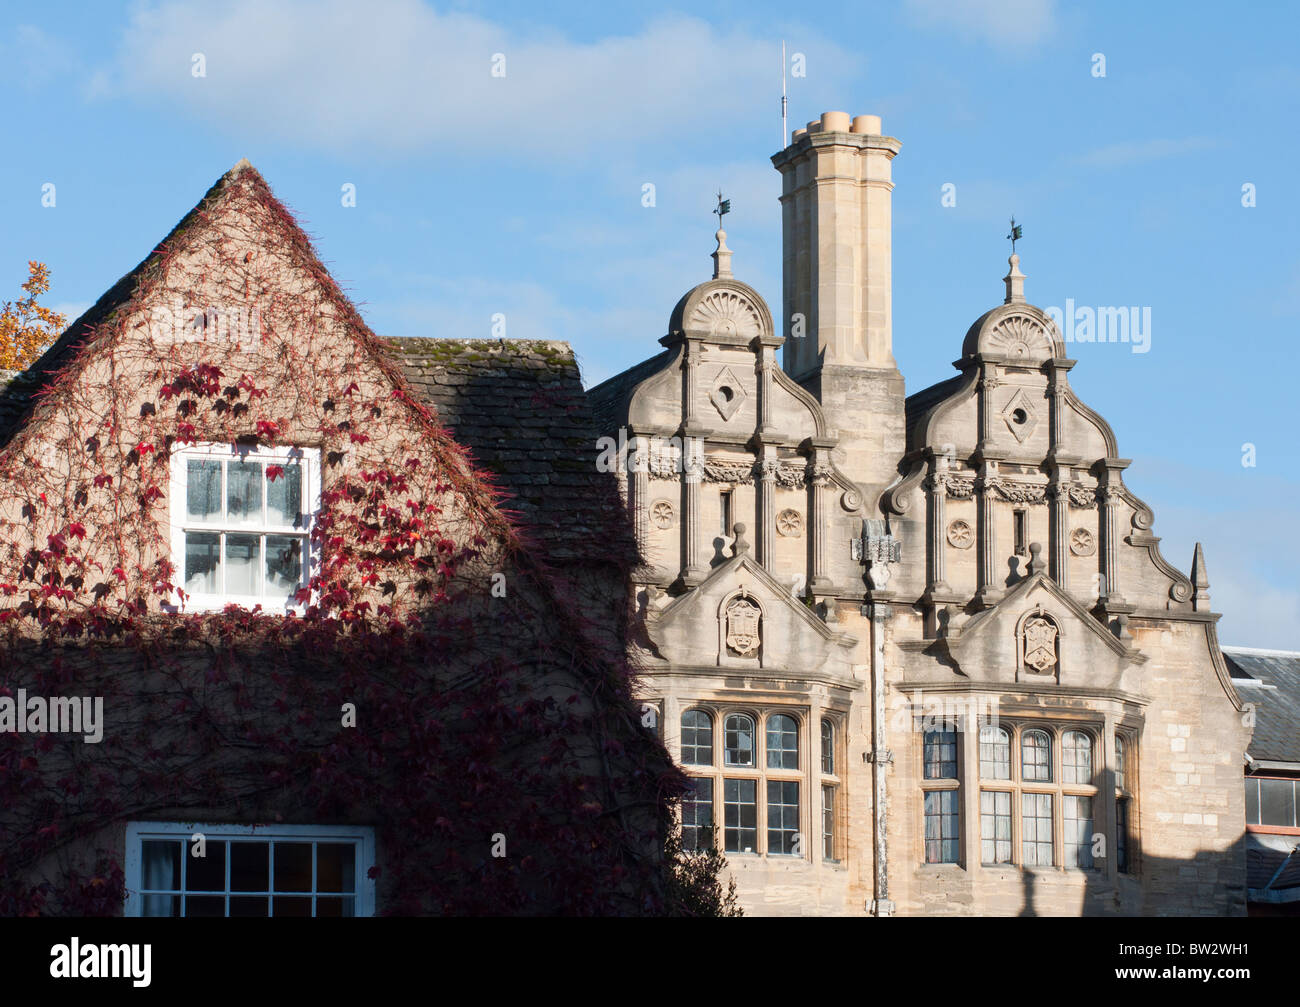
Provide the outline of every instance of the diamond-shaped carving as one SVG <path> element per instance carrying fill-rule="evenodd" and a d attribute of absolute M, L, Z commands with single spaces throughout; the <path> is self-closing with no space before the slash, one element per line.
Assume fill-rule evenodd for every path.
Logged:
<path fill-rule="evenodd" d="M 1038 424 L 1038 420 L 1030 399 L 1023 389 L 1019 389 L 1012 397 L 1003 410 L 1001 414 L 1007 426 L 1019 442 L 1023 443 L 1033 432 Z"/>
<path fill-rule="evenodd" d="M 729 420 L 737 411 L 747 396 L 739 380 L 729 368 L 724 368 L 716 377 L 712 391 L 709 396 L 710 400 L 725 421 Z"/>

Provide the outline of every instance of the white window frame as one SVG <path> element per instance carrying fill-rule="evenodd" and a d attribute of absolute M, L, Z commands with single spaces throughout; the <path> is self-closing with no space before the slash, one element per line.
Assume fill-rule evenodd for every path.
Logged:
<path fill-rule="evenodd" d="M 304 606 L 292 597 L 282 602 L 258 596 L 226 593 L 187 593 L 182 600 L 185 562 L 185 537 L 187 531 L 229 534 L 285 534 L 285 529 L 263 523 L 241 527 L 187 523 L 188 460 L 257 461 L 265 465 L 300 464 L 303 472 L 302 503 L 302 528 L 293 530 L 293 534 L 304 536 L 303 587 L 317 571 L 319 556 L 310 539 L 321 499 L 321 457 L 319 448 L 292 446 L 260 446 L 225 443 L 198 443 L 172 447 L 170 463 L 170 533 L 174 591 L 166 610 L 196 612 L 221 610 L 230 603 L 250 609 L 259 604 L 265 612 L 301 612 Z M 225 507 L 225 484 L 223 478 L 222 499 Z M 264 514 L 267 501 L 263 493 Z"/>
<path fill-rule="evenodd" d="M 369 917 L 375 914 L 375 881 L 369 874 L 375 862 L 374 828 L 366 826 L 336 825 L 242 825 L 189 822 L 128 822 L 126 829 L 125 878 L 126 894 L 124 916 L 139 917 L 143 910 L 142 882 L 143 841 L 154 840 L 183 840 L 183 856 L 188 856 L 191 849 L 190 838 L 199 832 L 207 839 L 245 839 L 275 842 L 355 842 L 357 847 L 355 870 L 356 886 L 354 913 L 355 917 Z M 314 893 L 334 897 L 337 893 Z"/>

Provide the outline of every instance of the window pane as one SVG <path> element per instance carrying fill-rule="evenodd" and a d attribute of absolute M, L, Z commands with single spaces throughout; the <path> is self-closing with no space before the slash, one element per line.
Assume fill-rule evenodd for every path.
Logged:
<path fill-rule="evenodd" d="M 757 780 L 724 780 L 724 831 L 726 852 L 756 852 L 757 842 L 757 811 L 756 794 Z"/>
<path fill-rule="evenodd" d="M 926 863 L 957 863 L 959 859 L 959 837 L 958 790 L 925 792 L 924 799 L 925 856 Z"/>
<path fill-rule="evenodd" d="M 1295 816 L 1294 783 L 1288 780 L 1260 778 L 1259 782 L 1260 790 L 1260 825 L 1295 827 Z"/>
<path fill-rule="evenodd" d="M 1038 730 L 1031 730 L 1024 733 L 1022 737 L 1022 779 L 1026 781 L 1039 782 L 1051 782 L 1051 772 L 1050 739 L 1046 733 Z"/>
<path fill-rule="evenodd" d="M 1022 795 L 1022 861 L 1025 866 L 1051 866 L 1053 862 L 1052 795 L 1027 793 Z"/>
<path fill-rule="evenodd" d="M 1066 731 L 1062 738 L 1062 754 L 1063 758 L 1062 771 L 1063 783 L 1090 784 L 1092 779 L 1091 738 L 1087 733 L 1076 731 Z"/>
<path fill-rule="evenodd" d="M 1011 832 L 1011 793 L 998 791 L 984 791 L 980 793 L 981 813 L 981 859 L 984 864 L 1012 863 Z"/>
<path fill-rule="evenodd" d="M 263 842 L 231 842 L 230 847 L 231 870 L 230 875 L 230 891 L 269 891 L 268 861 L 269 843 Z M 258 915 L 267 915 L 265 909 Z"/>
<path fill-rule="evenodd" d="M 350 897 L 341 898 L 325 897 L 318 897 L 317 902 L 317 909 L 316 916 L 321 917 L 351 917 L 355 916 L 354 899 Z"/>
<path fill-rule="evenodd" d="M 205 844 L 205 856 L 199 857 L 192 856 L 195 846 L 188 846 L 186 853 L 186 882 L 185 887 L 187 891 L 205 891 L 222 892 L 226 891 L 226 879 L 225 858 L 227 845 L 225 841 L 208 839 Z M 192 915 L 187 901 L 187 915 Z M 224 908 L 217 915 L 224 915 Z"/>
<path fill-rule="evenodd" d="M 302 584 L 302 557 L 303 539 L 294 536 L 266 535 L 264 594 L 277 599 L 289 599 Z"/>
<path fill-rule="evenodd" d="M 262 521 L 262 466 L 261 462 L 233 461 L 227 465 L 227 521 L 233 525 L 259 525 Z"/>
<path fill-rule="evenodd" d="M 1114 774 L 1115 782 L 1115 787 L 1117 791 L 1123 791 L 1125 787 L 1125 749 L 1123 740 L 1119 735 L 1115 735 L 1115 742 Z"/>
<path fill-rule="evenodd" d="M 769 781 L 767 783 L 768 819 L 767 840 L 768 844 L 767 851 L 769 855 L 796 855 L 795 845 L 799 832 L 799 783 L 792 781 Z"/>
<path fill-rule="evenodd" d="M 1125 799 L 1119 799 L 1116 804 L 1117 833 L 1116 838 L 1116 850 L 1117 868 L 1120 873 L 1129 873 L 1128 843 L 1129 815 L 1129 802 Z"/>
<path fill-rule="evenodd" d="M 186 532 L 185 536 L 184 589 L 189 594 L 220 593 L 220 536 L 216 533 Z"/>
<path fill-rule="evenodd" d="M 297 463 L 286 463 L 279 466 L 284 472 L 272 480 L 269 472 L 267 478 L 267 523 L 272 526 L 301 527 L 302 495 L 302 466 Z"/>
<path fill-rule="evenodd" d="M 177 891 L 181 890 L 181 859 L 183 848 L 182 842 L 171 840 L 144 840 L 142 844 L 142 874 L 141 885 L 143 890 L 156 890 Z"/>
<path fill-rule="evenodd" d="M 225 898 L 221 896 L 188 896 L 185 900 L 185 907 L 184 912 L 187 917 L 225 917 Z"/>
<path fill-rule="evenodd" d="M 1092 868 L 1093 864 L 1091 846 L 1094 829 L 1092 806 L 1092 798 L 1066 795 L 1063 799 L 1064 857 L 1066 867 Z"/>
<path fill-rule="evenodd" d="M 829 720 L 824 718 L 821 722 L 821 752 L 822 772 L 826 774 L 834 774 L 835 770 L 834 763 L 834 724 Z"/>
<path fill-rule="evenodd" d="M 269 897 L 253 897 L 231 897 L 229 916 L 234 917 L 269 917 Z"/>
<path fill-rule="evenodd" d="M 145 917 L 180 917 L 180 897 L 176 895 L 142 895 L 143 904 L 141 915 Z"/>
<path fill-rule="evenodd" d="M 226 595 L 255 595 L 259 593 L 259 570 L 260 536 L 254 535 L 228 534 L 226 538 L 225 558 L 226 562 L 225 591 Z"/>
<path fill-rule="evenodd" d="M 798 769 L 798 726 L 794 718 L 784 715 L 772 715 L 767 718 L 767 768 L 790 769 Z"/>
<path fill-rule="evenodd" d="M 823 785 L 822 790 L 822 818 L 823 840 L 823 858 L 827 860 L 834 860 L 834 822 L 835 800 L 835 787 Z"/>
<path fill-rule="evenodd" d="M 724 722 L 724 760 L 727 765 L 738 766 L 752 766 L 754 762 L 754 722 L 748 715 L 729 715 Z"/>
<path fill-rule="evenodd" d="M 273 899 L 273 916 L 278 917 L 310 917 L 312 913 L 312 901 L 310 897 L 288 897 L 278 896 Z"/>
<path fill-rule="evenodd" d="M 689 851 L 705 849 L 712 844 L 713 816 L 713 783 L 712 779 L 692 778 L 689 782 L 689 788 L 682 798 L 682 848 Z"/>
<path fill-rule="evenodd" d="M 186 515 L 188 520 L 210 522 L 218 522 L 221 517 L 221 475 L 222 465 L 221 461 L 189 459 L 187 463 Z"/>
<path fill-rule="evenodd" d="M 942 731 L 926 731 L 923 736 L 924 762 L 924 775 L 926 779 L 955 779 L 957 774 L 956 769 L 956 753 L 957 747 L 955 731 L 946 730 Z"/>
<path fill-rule="evenodd" d="M 689 710 L 682 714 L 681 727 L 682 762 L 686 765 L 713 765 L 712 737 L 713 729 L 713 719 L 707 712 L 699 710 Z"/>
<path fill-rule="evenodd" d="M 310 892 L 312 888 L 312 843 L 299 843 L 277 842 L 274 846 L 274 891 L 279 892 Z M 280 910 L 280 899 L 276 899 L 275 915 L 283 915 Z"/>
<path fill-rule="evenodd" d="M 1260 824 L 1259 781 L 1255 779 L 1247 779 L 1245 783 L 1246 793 L 1246 824 Z"/>
<path fill-rule="evenodd" d="M 1008 732 L 1004 729 L 987 725 L 981 727 L 979 739 L 980 767 L 980 775 L 982 779 L 1001 780 L 1010 779 L 1010 740 Z"/>
<path fill-rule="evenodd" d="M 355 868 L 356 846 L 352 843 L 321 843 L 316 846 L 317 856 L 317 891 L 322 892 L 348 893 L 355 892 Z"/>

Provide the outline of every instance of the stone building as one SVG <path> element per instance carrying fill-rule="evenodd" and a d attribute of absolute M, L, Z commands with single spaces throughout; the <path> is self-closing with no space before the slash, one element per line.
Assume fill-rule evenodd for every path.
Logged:
<path fill-rule="evenodd" d="M 636 650 L 646 700 L 660 711 L 667 746 L 695 781 L 682 811 L 685 841 L 723 848 L 750 914 L 1238 914 L 1245 911 L 1242 761 L 1251 731 L 1218 643 L 1199 545 L 1189 578 L 1160 555 L 1151 509 L 1128 490 L 1116 434 L 1072 389 L 1067 348 L 1051 317 L 1027 301 L 1018 255 L 1011 255 L 1002 302 L 978 316 L 962 339 L 954 377 L 908 396 L 891 351 L 891 168 L 900 146 L 875 117 L 831 112 L 800 130 L 772 161 L 782 178 L 783 302 L 779 328 L 761 294 L 734 277 L 725 232 L 719 231 L 712 278 L 688 291 L 671 311 L 660 353 L 588 392 L 615 465 L 644 559 L 632 583 L 645 634 Z"/>

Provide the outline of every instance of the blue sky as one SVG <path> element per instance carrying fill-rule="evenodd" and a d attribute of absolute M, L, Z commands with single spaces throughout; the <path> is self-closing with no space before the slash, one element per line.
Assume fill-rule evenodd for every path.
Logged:
<path fill-rule="evenodd" d="M 1299 58 L 1300 16 L 1286 4 L 1064 4 L 1046 0 L 926 0 L 794 6 L 764 2 L 614 7 L 595 3 L 421 3 L 414 0 L 225 3 L 174 1 L 134 4 L 50 2 L 0 14 L 0 86 L 12 139 L 0 161 L 0 299 L 16 297 L 29 257 L 51 266 L 51 303 L 75 314 L 136 264 L 234 161 L 247 156 L 312 234 L 324 259 L 380 335 L 489 337 L 492 315 L 505 314 L 508 337 L 568 339 L 592 384 L 655 352 L 675 301 L 710 270 L 713 194 L 720 185 L 734 202 L 728 225 L 735 270 L 780 312 L 779 178 L 768 159 L 779 147 L 780 42 L 805 57 L 806 77 L 789 79 L 791 129 L 831 109 L 880 115 L 903 149 L 894 163 L 894 351 L 911 392 L 948 376 L 969 322 L 1001 300 L 1009 215 L 1026 225 L 1021 262 L 1035 304 L 1151 308 L 1149 352 L 1122 343 L 1074 344 L 1073 387 L 1116 428 L 1130 487 L 1153 507 L 1166 558 L 1187 571 L 1194 541 L 1203 541 L 1223 642 L 1300 650 L 1300 545 L 1294 532 L 1300 485 L 1294 340 L 1300 313 Z M 43 184 L 55 184 L 56 206 L 41 206 Z M 491 75 L 493 53 L 505 54 L 505 77 Z M 356 207 L 341 205 L 344 184 L 356 185 Z M 644 183 L 655 185 L 655 206 L 642 206 Z M 944 184 L 955 186 L 956 206 L 941 201 Z M 193 76 L 194 54 L 202 53 L 206 76 Z"/>

